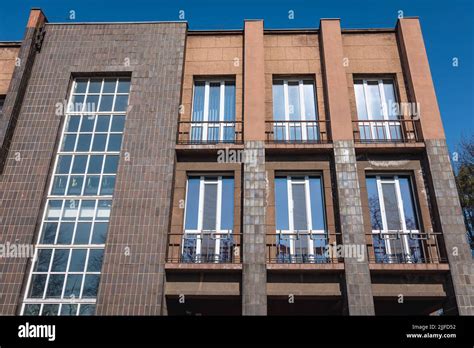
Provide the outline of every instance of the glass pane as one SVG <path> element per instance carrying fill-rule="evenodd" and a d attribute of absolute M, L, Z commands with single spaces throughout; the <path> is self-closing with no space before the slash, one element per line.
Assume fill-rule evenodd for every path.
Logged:
<path fill-rule="evenodd" d="M 368 112 L 370 119 L 377 120 L 384 120 L 379 88 L 378 81 L 367 81 L 367 104 Z"/>
<path fill-rule="evenodd" d="M 99 186 L 100 176 L 87 176 L 86 178 L 86 182 L 84 191 L 84 195 L 97 195 L 98 190 Z"/>
<path fill-rule="evenodd" d="M 403 203 L 403 209 L 405 217 L 406 228 L 409 230 L 419 230 L 419 227 L 416 214 L 414 199 L 411 187 L 410 178 L 406 177 L 399 177 L 400 191 Z"/>
<path fill-rule="evenodd" d="M 86 305 L 84 305 L 84 304 L 80 306 L 79 315 L 82 316 L 87 316 L 94 315 L 95 311 L 95 305 L 90 304 Z"/>
<path fill-rule="evenodd" d="M 102 179 L 100 194 L 103 195 L 112 195 L 114 190 L 115 182 L 115 176 L 103 176 Z"/>
<path fill-rule="evenodd" d="M 87 250 L 85 249 L 74 249 L 76 250 L 72 250 L 71 258 L 69 268 L 69 272 L 83 272 L 84 270 L 87 252 Z"/>
<path fill-rule="evenodd" d="M 27 304 L 26 306 L 25 304 L 23 315 L 30 316 L 38 316 L 40 312 L 40 304 Z"/>
<path fill-rule="evenodd" d="M 83 275 L 73 275 L 69 274 L 67 278 L 64 294 L 64 298 L 79 298 Z"/>
<path fill-rule="evenodd" d="M 97 249 L 95 250 L 90 250 L 87 268 L 87 272 L 100 272 L 101 270 L 103 258 L 104 250 L 102 249 Z"/>
<path fill-rule="evenodd" d="M 49 202 L 48 200 L 46 215 L 46 219 L 51 220 L 58 220 L 60 216 L 63 201 L 59 200 L 50 200 Z"/>
<path fill-rule="evenodd" d="M 115 93 L 116 83 L 116 79 L 105 79 L 104 81 L 102 93 Z"/>
<path fill-rule="evenodd" d="M 130 83 L 131 83 L 130 79 L 119 79 L 118 87 L 117 89 L 117 93 L 129 93 L 130 87 Z"/>
<path fill-rule="evenodd" d="M 31 281 L 31 285 L 29 295 L 28 297 L 33 298 L 42 298 L 44 292 L 47 276 L 46 274 L 33 274 Z"/>
<path fill-rule="evenodd" d="M 317 119 L 316 115 L 315 98 L 315 93 L 314 82 L 310 81 L 304 81 L 304 86 L 303 84 L 304 92 L 304 93 L 305 116 L 306 120 L 315 120 Z"/>
<path fill-rule="evenodd" d="M 273 119 L 276 120 L 285 120 L 285 107 L 284 88 L 283 81 L 274 81 L 273 84 Z"/>
<path fill-rule="evenodd" d="M 71 173 L 76 174 L 81 173 L 85 173 L 88 156 L 81 155 L 83 156 L 74 156 L 74 160 L 73 165 L 71 171 Z"/>
<path fill-rule="evenodd" d="M 65 202 L 65 205 L 63 215 L 63 220 L 75 220 L 77 216 L 78 212 L 79 202 L 78 200 L 69 200 Z"/>
<path fill-rule="evenodd" d="M 107 200 L 100 200 L 98 204 L 98 208 L 97 213 L 96 220 L 108 220 L 110 216 L 111 205 L 111 201 Z"/>
<path fill-rule="evenodd" d="M 77 132 L 79 128 L 80 118 L 80 116 L 70 116 L 66 130 L 68 132 Z"/>
<path fill-rule="evenodd" d="M 276 212 L 275 210 L 276 218 L 276 230 L 289 230 L 288 213 L 288 202 L 287 181 L 287 177 L 275 177 L 275 196 Z"/>
<path fill-rule="evenodd" d="M 108 149 L 106 150 L 111 151 L 120 151 L 122 139 L 122 135 L 120 134 L 111 134 L 109 137 Z"/>
<path fill-rule="evenodd" d="M 233 230 L 234 220 L 234 179 L 229 177 L 222 177 L 222 188 L 221 211 L 221 229 L 228 230 Z"/>
<path fill-rule="evenodd" d="M 397 120 L 398 118 L 398 106 L 395 94 L 394 83 L 392 80 L 383 80 L 383 84 L 385 97 L 385 102 L 387 109 L 389 119 L 393 120 Z"/>
<path fill-rule="evenodd" d="M 289 120 L 301 120 L 300 97 L 299 83 L 297 81 L 295 82 L 288 82 L 288 96 L 289 106 L 288 104 L 289 110 Z"/>
<path fill-rule="evenodd" d="M 186 208 L 185 225 L 185 230 L 196 230 L 198 227 L 198 219 L 199 199 L 200 177 L 188 177 L 187 188 Z"/>
<path fill-rule="evenodd" d="M 382 183 L 382 189 L 385 208 L 385 212 L 387 223 L 387 228 L 390 230 L 397 230 L 395 231 L 401 230 L 399 210 L 396 191 L 395 184 L 391 183 Z"/>
<path fill-rule="evenodd" d="M 42 316 L 54 316 L 58 315 L 59 305 L 60 304 L 45 304 L 43 307 Z"/>
<path fill-rule="evenodd" d="M 79 220 L 92 220 L 94 215 L 96 201 L 94 200 L 83 200 L 81 204 L 81 208 L 79 216 Z"/>
<path fill-rule="evenodd" d="M 34 268 L 34 272 L 46 272 L 48 271 L 51 258 L 52 254 L 52 249 L 40 249 L 38 252 L 37 260 Z"/>
<path fill-rule="evenodd" d="M 76 142 L 76 137 L 78 137 L 74 134 L 69 134 L 65 135 L 62 148 L 62 151 L 68 152 L 70 151 L 74 151 L 75 144 Z"/>
<path fill-rule="evenodd" d="M 92 225 L 91 223 L 86 223 L 82 222 L 77 224 L 75 237 L 74 238 L 74 244 L 88 244 Z"/>
<path fill-rule="evenodd" d="M 76 151 L 81 151 L 88 152 L 90 149 L 90 147 L 92 136 L 91 134 L 80 134 L 79 137 L 77 145 Z"/>
<path fill-rule="evenodd" d="M 222 118 L 226 121 L 234 121 L 235 119 L 235 82 L 225 82 L 225 89 L 224 110 L 224 118 Z"/>
<path fill-rule="evenodd" d="M 95 116 L 83 116 L 82 119 L 81 127 L 80 128 L 80 132 L 92 132 L 94 128 L 95 120 Z"/>
<path fill-rule="evenodd" d="M 105 164 L 104 169 L 104 173 L 109 174 L 115 174 L 117 171 L 118 166 L 119 156 L 106 156 Z"/>
<path fill-rule="evenodd" d="M 114 110 L 116 112 L 126 111 L 128 103 L 128 95 L 117 95 L 115 99 Z"/>
<path fill-rule="evenodd" d="M 110 132 L 123 132 L 125 123 L 125 116 L 119 115 L 115 115 L 113 118 Z"/>
<path fill-rule="evenodd" d="M 377 185 L 377 181 L 375 177 L 366 177 L 366 181 L 368 196 L 368 201 L 370 213 L 371 224 L 373 230 L 383 230 L 383 226 L 382 222 L 380 205 L 379 200 Z"/>
<path fill-rule="evenodd" d="M 356 99 L 357 113 L 359 121 L 360 120 L 366 120 L 368 119 L 366 103 L 363 85 L 363 81 L 361 80 L 357 80 L 355 81 L 354 82 L 354 87 Z"/>
<path fill-rule="evenodd" d="M 108 223 L 95 223 L 93 229 L 93 233 L 92 237 L 91 244 L 105 244 L 107 233 L 107 231 Z"/>
<path fill-rule="evenodd" d="M 51 191 L 52 196 L 53 195 L 64 195 L 67 183 L 67 178 L 69 177 L 62 175 L 64 176 L 55 176 L 54 179 Z"/>
<path fill-rule="evenodd" d="M 68 105 L 68 109 L 67 107 L 68 112 L 81 112 L 84 106 L 85 96 L 83 95 L 76 95 L 72 97 L 70 102 Z"/>
<path fill-rule="evenodd" d="M 102 165 L 104 156 L 98 155 L 92 155 L 94 156 L 90 156 L 88 168 L 87 173 L 92 174 L 98 174 L 100 173 L 102 169 Z"/>
<path fill-rule="evenodd" d="M 68 191 L 67 194 L 70 195 L 80 195 L 82 191 L 83 181 L 84 183 L 84 177 L 82 176 L 71 176 L 70 178 Z"/>
<path fill-rule="evenodd" d="M 75 81 L 73 93 L 74 92 L 75 93 L 86 93 L 86 92 L 88 81 L 87 79 L 78 79 Z"/>
<path fill-rule="evenodd" d="M 75 316 L 77 312 L 77 309 L 78 305 L 67 304 L 63 304 L 61 308 L 61 310 L 60 315 L 65 316 Z"/>
<path fill-rule="evenodd" d="M 204 199 L 203 218 L 202 216 L 203 222 L 203 230 L 215 230 L 216 228 L 217 201 L 217 184 L 204 184 Z"/>
<path fill-rule="evenodd" d="M 46 298 L 57 298 L 61 297 L 64 281 L 65 276 L 62 274 L 51 274 L 49 277 L 48 284 L 46 292 Z M 44 308 L 43 310 L 43 315 L 45 315 L 44 311 L 46 310 Z M 44 305 L 45 308 L 48 305 Z"/>
<path fill-rule="evenodd" d="M 64 156 L 59 156 L 58 161 L 56 172 L 56 173 L 61 174 L 68 174 L 69 172 L 70 167 L 72 159 L 72 156 L 68 155 L 62 155 Z"/>
<path fill-rule="evenodd" d="M 99 115 L 97 120 L 96 127 L 96 132 L 107 132 L 109 127 L 110 120 L 110 116 L 106 115 L 100 116 Z"/>
<path fill-rule="evenodd" d="M 51 271 L 54 272 L 64 272 L 66 271 L 69 255 L 69 249 L 56 249 L 54 253 L 53 261 L 51 267 Z"/>
<path fill-rule="evenodd" d="M 72 236 L 74 231 L 74 223 L 62 222 L 59 228 L 59 231 L 57 240 L 57 244 L 71 244 L 72 240 Z"/>
<path fill-rule="evenodd" d="M 218 82 L 214 83 L 210 83 L 209 102 L 208 120 L 211 121 L 219 121 L 220 107 L 220 84 L 221 83 Z"/>
<path fill-rule="evenodd" d="M 91 79 L 89 84 L 89 88 L 88 93 L 100 93 L 101 91 L 102 79 Z"/>
<path fill-rule="evenodd" d="M 103 95 L 100 102 L 99 111 L 103 112 L 106 111 L 112 111 L 112 108 L 114 97 L 113 95 Z"/>
<path fill-rule="evenodd" d="M 105 151 L 107 136 L 106 134 L 95 134 L 91 151 Z"/>
<path fill-rule="evenodd" d="M 312 228 L 314 230 L 325 230 L 325 219 L 323 203 L 323 193 L 322 182 L 321 178 L 313 177 L 309 179 L 310 192 L 311 206 Z"/>
<path fill-rule="evenodd" d="M 44 244 L 53 244 L 54 242 L 58 225 L 57 223 L 44 223 L 42 232 L 42 236 L 41 243 Z"/>
<path fill-rule="evenodd" d="M 308 228 L 306 207 L 306 203 L 305 184 L 298 184 L 292 183 L 293 215 L 293 222 L 295 230 L 307 230 Z"/>
<path fill-rule="evenodd" d="M 100 275 L 91 275 L 89 274 L 85 276 L 85 279 L 83 291 L 83 298 L 95 298 L 97 295 L 98 287 L 99 285 Z"/>
<path fill-rule="evenodd" d="M 194 89 L 193 111 L 192 117 L 192 121 L 203 121 L 204 117 L 203 113 L 204 111 L 204 103 L 205 83 L 203 82 L 195 82 Z"/>

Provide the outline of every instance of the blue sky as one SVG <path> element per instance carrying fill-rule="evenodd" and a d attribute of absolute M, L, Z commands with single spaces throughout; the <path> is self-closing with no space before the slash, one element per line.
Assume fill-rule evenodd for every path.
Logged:
<path fill-rule="evenodd" d="M 243 19 L 265 19 L 265 28 L 318 28 L 320 18 L 341 18 L 342 28 L 394 27 L 399 11 L 403 11 L 403 16 L 416 16 L 420 18 L 431 68 L 449 147 L 452 153 L 462 135 L 468 136 L 474 133 L 474 109 L 473 105 L 474 87 L 474 47 L 473 2 L 469 0 L 453 0 L 443 3 L 431 0 L 291 0 L 243 0 L 239 1 L 221 0 L 188 0 L 161 1 L 155 0 L 116 0 L 112 1 L 90 0 L 23 0 L 11 1 L 3 0 L 0 5 L 0 41 L 22 40 L 30 7 L 41 7 L 50 22 L 125 21 L 145 21 L 178 20 L 181 12 L 189 23 L 190 29 L 241 29 L 243 24 Z M 75 10 L 75 20 L 69 20 L 70 10 Z M 455 56 L 458 60 L 458 67 L 453 67 L 452 61 Z M 289 19 L 288 12 L 294 10 L 294 19 Z"/>

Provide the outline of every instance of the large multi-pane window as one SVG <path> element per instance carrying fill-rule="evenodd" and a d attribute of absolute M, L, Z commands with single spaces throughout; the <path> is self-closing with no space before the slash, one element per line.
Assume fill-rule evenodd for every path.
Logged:
<path fill-rule="evenodd" d="M 187 182 L 187 186 L 182 257 L 184 262 L 231 262 L 232 260 L 234 213 L 234 178 L 230 176 L 209 176 L 189 176 Z"/>
<path fill-rule="evenodd" d="M 73 85 L 63 130 L 54 168 L 35 252 L 35 258 L 28 282 L 28 287 L 25 295 L 22 313 L 26 315 L 90 315 L 95 313 L 95 306 L 106 239 L 125 121 L 125 114 L 128 103 L 130 80 L 126 78 L 103 78 L 101 79 L 76 79 Z"/>
<path fill-rule="evenodd" d="M 398 107 L 393 79 L 380 79 L 374 78 L 372 79 L 358 79 L 354 80 L 354 87 L 356 99 L 357 112 L 359 123 L 359 131 L 362 140 L 399 140 L 402 138 Z"/>
<path fill-rule="evenodd" d="M 307 141 L 319 140 L 319 130 L 317 120 L 318 118 L 316 106 L 316 102 L 315 85 L 313 80 L 301 79 L 295 79 L 289 80 L 286 79 L 282 80 L 273 80 L 273 100 L 274 140 Z"/>
<path fill-rule="evenodd" d="M 235 80 L 197 80 L 194 84 L 194 90 L 193 105 L 191 125 L 191 142 L 235 142 L 235 106 L 236 102 L 235 95 Z"/>
<path fill-rule="evenodd" d="M 369 210 L 372 228 L 375 257 L 377 262 L 390 263 L 420 262 L 423 258 L 419 235 L 420 230 L 419 221 L 414 197 L 412 184 L 409 176 L 391 176 L 379 175 L 377 176 L 367 176 L 366 180 L 367 186 Z"/>
<path fill-rule="evenodd" d="M 319 176 L 310 176 L 306 175 L 302 176 L 294 175 L 296 176 L 275 176 L 275 183 L 276 229 L 278 241 L 278 262 L 325 262 L 324 248 L 327 244 L 327 236 L 322 185 L 322 178 Z"/>

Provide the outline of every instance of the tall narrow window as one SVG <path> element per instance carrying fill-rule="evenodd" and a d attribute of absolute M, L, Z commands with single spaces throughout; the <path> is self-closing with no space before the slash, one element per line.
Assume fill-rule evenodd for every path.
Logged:
<path fill-rule="evenodd" d="M 409 176 L 368 176 L 366 180 L 367 184 L 368 199 L 376 261 L 381 262 L 393 263 L 420 262 L 422 259 L 422 250 L 420 240 L 417 235 L 420 231 L 415 202 L 411 182 Z"/>
<path fill-rule="evenodd" d="M 232 258 L 233 238 L 232 233 L 234 222 L 234 181 L 233 177 L 223 176 L 189 176 L 187 183 L 187 188 L 185 214 L 182 257 L 184 262 L 231 262 Z"/>
<path fill-rule="evenodd" d="M 23 303 L 22 314 L 27 315 L 89 315 L 94 314 L 115 183 L 125 121 L 125 114 L 128 103 L 130 80 L 125 78 L 106 78 L 104 79 L 76 79 L 73 84 L 70 100 L 45 207 L 38 240 L 35 249 L 35 257 Z"/>
<path fill-rule="evenodd" d="M 207 81 L 195 81 L 194 88 L 193 107 L 191 125 L 191 141 L 197 143 L 235 142 L 235 81 L 231 80 L 209 80 Z"/>
<path fill-rule="evenodd" d="M 273 129 L 275 141 L 314 141 L 319 139 L 319 130 L 317 120 L 318 118 L 316 108 L 316 98 L 314 81 L 303 79 L 287 80 L 273 80 L 273 114 L 274 122 Z"/>
<path fill-rule="evenodd" d="M 370 141 L 396 141 L 402 139 L 401 126 L 398 113 L 398 107 L 393 79 L 355 79 L 354 86 L 359 124 L 359 129 L 361 140 Z"/>
<path fill-rule="evenodd" d="M 278 262 L 324 262 L 326 259 L 324 253 L 324 249 L 327 244 L 327 238 L 322 188 L 322 179 L 318 176 L 276 176 L 275 183 L 276 225 L 278 244 Z"/>

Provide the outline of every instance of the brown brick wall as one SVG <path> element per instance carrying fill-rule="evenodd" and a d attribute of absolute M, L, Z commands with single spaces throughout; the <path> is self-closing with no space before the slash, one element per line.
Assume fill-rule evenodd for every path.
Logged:
<path fill-rule="evenodd" d="M 180 94 L 186 27 L 186 23 L 158 23 L 146 24 L 47 25 L 45 39 L 41 52 L 37 54 L 11 146 L 4 173 L 0 178 L 2 229 L 2 241 L 33 242 L 44 198 L 50 167 L 54 157 L 62 117 L 55 115 L 56 104 L 66 99 L 71 78 L 76 74 L 90 75 L 99 74 L 131 74 L 132 80 L 121 158 L 118 172 L 98 299 L 97 314 L 160 314 L 165 252 L 164 242 L 169 225 L 169 202 L 171 198 L 177 118 Z M 2 266 L 3 279 L 1 286 L 0 314 L 14 314 L 20 301 L 20 292 L 28 263 L 25 259 L 9 259 Z M 17 163 L 13 156 L 18 152 L 22 157 Z M 129 153 L 130 161 L 124 161 L 124 153 Z M 127 246 L 131 256 L 126 257 L 124 251 Z"/>
<path fill-rule="evenodd" d="M 18 57 L 19 49 L 19 44 L 4 44 L 0 43 L 0 95 L 6 95 L 13 73 L 15 66 L 16 58 Z"/>

